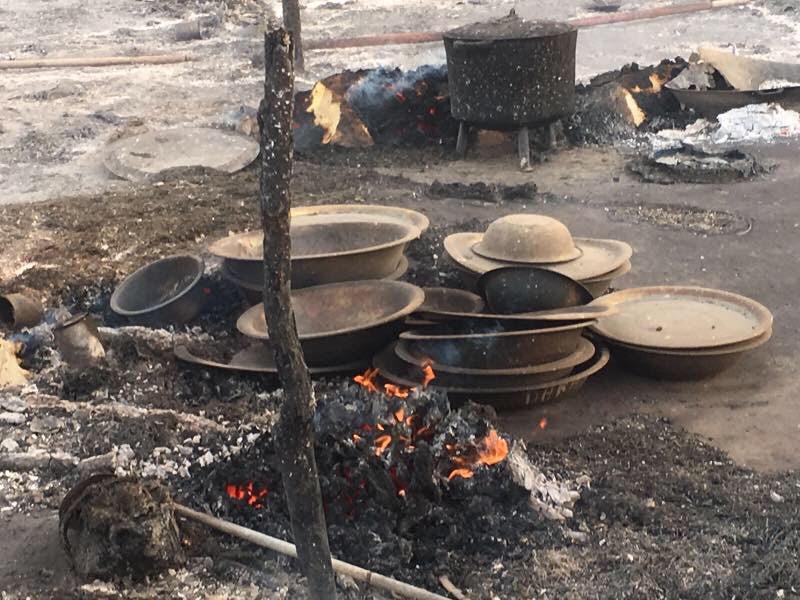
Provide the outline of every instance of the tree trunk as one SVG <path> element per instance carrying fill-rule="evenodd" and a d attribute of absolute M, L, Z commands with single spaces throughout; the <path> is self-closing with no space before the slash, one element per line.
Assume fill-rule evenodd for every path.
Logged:
<path fill-rule="evenodd" d="M 264 309 L 278 374 L 284 389 L 284 398 L 276 431 L 276 443 L 300 566 L 307 578 L 312 599 L 335 599 L 335 586 L 323 507 L 314 451 L 314 434 L 312 424 L 314 405 L 313 389 L 300 345 L 290 295 L 291 272 L 289 223 L 291 202 L 290 187 L 292 172 L 292 126 L 294 79 L 291 34 L 282 28 L 267 34 L 265 40 L 265 94 L 259 109 L 261 152 L 260 199 L 264 236 Z"/>
<path fill-rule="evenodd" d="M 298 71 L 304 72 L 304 61 L 302 40 L 301 33 L 301 24 L 299 0 L 282 0 L 283 20 L 284 27 L 291 33 L 295 44 L 295 66 Z"/>

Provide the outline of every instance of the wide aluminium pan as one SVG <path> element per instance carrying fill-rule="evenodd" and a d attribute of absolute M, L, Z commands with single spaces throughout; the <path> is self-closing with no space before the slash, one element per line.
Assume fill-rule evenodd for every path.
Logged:
<path fill-rule="evenodd" d="M 223 278 L 234 284 L 242 297 L 248 304 L 253 305 L 260 303 L 263 299 L 263 281 L 259 284 L 251 283 L 243 280 L 232 274 L 227 266 L 227 261 L 224 260 L 220 271 Z M 409 265 L 408 259 L 404 255 L 400 257 L 400 261 L 394 271 L 381 279 L 386 280 L 395 281 L 401 279 L 407 272 Z M 312 286 L 303 286 L 307 288 Z"/>
<path fill-rule="evenodd" d="M 379 279 L 389 276 L 397 269 L 407 244 L 420 236 L 422 229 L 408 222 L 386 217 L 352 213 L 319 214 L 297 217 L 293 220 L 291 233 L 292 243 L 292 288 L 296 289 L 344 281 Z M 262 232 L 248 232 L 227 237 L 212 244 L 209 249 L 212 254 L 225 259 L 226 270 L 238 280 L 252 286 L 263 285 L 263 271 Z"/>
<path fill-rule="evenodd" d="M 428 385 L 429 389 L 445 391 L 452 403 L 457 404 L 469 401 L 490 405 L 498 410 L 511 410 L 558 400 L 567 394 L 579 390 L 585 383 L 589 377 L 597 373 L 608 363 L 610 356 L 609 350 L 604 346 L 598 345 L 593 357 L 565 377 L 551 381 L 519 388 L 483 388 L 479 389 L 463 387 L 439 387 L 433 382 Z M 409 371 L 409 366 L 396 355 L 393 343 L 374 358 L 373 365 L 378 369 L 381 376 L 397 384 L 412 387 L 420 386 L 420 382 L 413 371 Z"/>
<path fill-rule="evenodd" d="M 522 126 L 544 124 L 573 113 L 575 102 L 575 60 L 577 29 L 569 24 L 549 21 L 526 21 L 519 18 L 512 9 L 509 15 L 499 20 L 469 25 L 446 32 L 443 36 L 447 60 L 448 76 L 452 116 L 458 120 L 488 129 L 516 129 Z"/>
<path fill-rule="evenodd" d="M 588 339 L 582 338 L 576 352 L 561 360 L 527 367 L 507 369 L 472 369 L 438 364 L 434 366 L 435 384 L 441 387 L 466 387 L 479 389 L 518 388 L 547 382 L 567 376 L 576 366 L 585 362 L 595 354 L 595 347 Z M 413 367 L 422 369 L 427 363 L 408 340 L 399 340 L 395 348 L 395 352 L 399 358 Z"/>
<path fill-rule="evenodd" d="M 400 333 L 401 339 L 410 340 L 421 354 L 433 362 L 434 370 L 437 363 L 458 367 L 492 369 L 506 369 L 530 366 L 560 360 L 575 352 L 579 348 L 582 332 L 595 321 L 535 329 L 505 330 L 494 325 L 463 327 L 456 323 L 448 323 L 438 327 Z"/>
<path fill-rule="evenodd" d="M 425 295 L 422 289 L 407 283 L 381 280 L 353 281 L 313 287 L 292 291 L 292 300 L 301 346 L 308 366 L 319 367 L 347 363 L 371 356 L 397 336 L 404 326 L 403 319 L 422 304 Z M 237 321 L 237 329 L 248 337 L 269 341 L 268 333 L 262 304 L 258 304 L 245 312 Z"/>

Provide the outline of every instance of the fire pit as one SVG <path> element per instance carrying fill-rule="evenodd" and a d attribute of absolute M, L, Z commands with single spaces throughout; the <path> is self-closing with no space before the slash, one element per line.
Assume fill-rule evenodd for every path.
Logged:
<path fill-rule="evenodd" d="M 396 337 L 402 328 L 403 319 L 419 307 L 424 300 L 424 292 L 419 288 L 408 283 L 376 280 L 345 282 L 296 290 L 292 294 L 292 301 L 302 348 L 308 365 L 320 367 L 349 363 L 362 358 L 371 356 Z M 239 331 L 249 337 L 264 340 L 269 340 L 262 304 L 258 304 L 247 311 L 236 321 Z"/>

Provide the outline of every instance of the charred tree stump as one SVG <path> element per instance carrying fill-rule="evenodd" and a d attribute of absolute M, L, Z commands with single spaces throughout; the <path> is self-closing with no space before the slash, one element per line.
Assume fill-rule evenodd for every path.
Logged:
<path fill-rule="evenodd" d="M 264 235 L 264 310 L 278 374 L 284 389 L 284 398 L 276 431 L 276 442 L 299 562 L 308 581 L 311 597 L 315 599 L 335 598 L 335 586 L 325 519 L 314 451 L 314 434 L 312 424 L 314 397 L 309 374 L 301 349 L 291 302 L 290 184 L 292 175 L 292 123 L 294 91 L 293 47 L 292 35 L 283 28 L 268 32 L 265 38 L 265 89 L 259 112 L 261 153 L 260 202 Z"/>
<path fill-rule="evenodd" d="M 299 0 L 282 0 L 283 20 L 284 27 L 291 33 L 295 46 L 294 53 L 295 63 L 295 67 L 299 72 L 304 72 L 304 61 L 303 48 L 301 34 L 301 22 Z"/>

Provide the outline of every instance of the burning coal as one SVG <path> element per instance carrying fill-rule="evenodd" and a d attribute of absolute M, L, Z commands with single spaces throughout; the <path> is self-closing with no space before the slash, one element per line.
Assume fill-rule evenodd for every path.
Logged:
<path fill-rule="evenodd" d="M 227 495 L 234 500 L 240 501 L 249 506 L 260 508 L 264 506 L 268 492 L 267 487 L 258 485 L 251 481 L 243 485 L 231 483 L 226 484 L 225 489 Z"/>
<path fill-rule="evenodd" d="M 296 145 L 302 150 L 315 146 L 332 144 L 348 147 L 365 147 L 374 144 L 409 144 L 420 145 L 454 139 L 459 125 L 451 118 L 446 68 L 425 66 L 411 71 L 380 69 L 342 72 L 317 82 L 310 92 L 302 92 L 297 95 L 294 119 Z"/>

